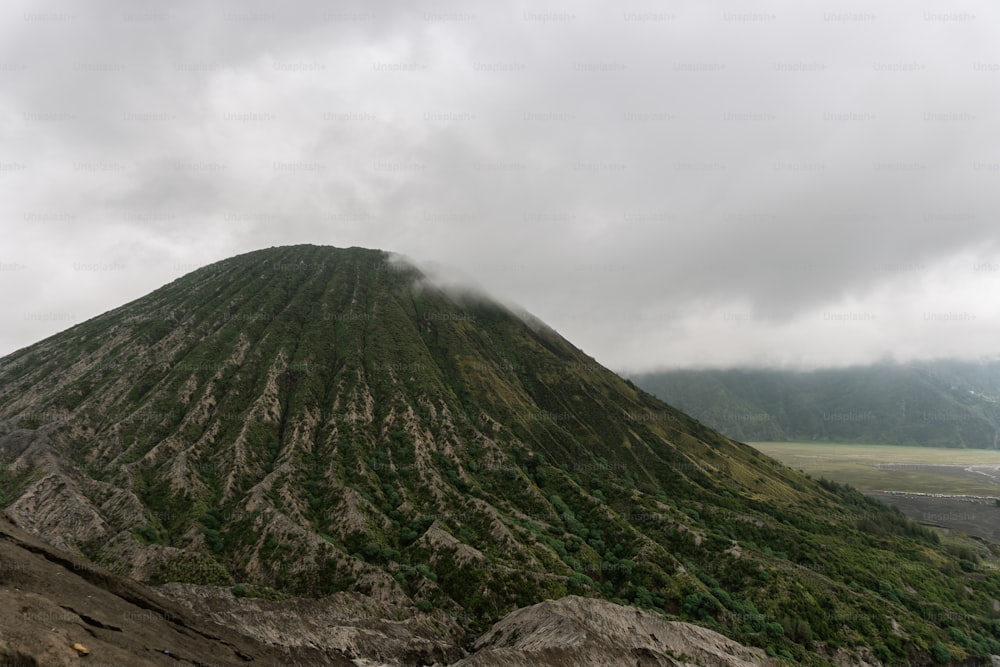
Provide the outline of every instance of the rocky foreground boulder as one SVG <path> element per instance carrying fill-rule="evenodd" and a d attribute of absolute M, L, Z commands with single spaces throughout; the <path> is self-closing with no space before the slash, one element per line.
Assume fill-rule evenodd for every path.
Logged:
<path fill-rule="evenodd" d="M 339 594 L 320 600 L 286 600 L 234 599 L 226 589 L 176 584 L 159 587 L 157 591 L 209 616 L 212 621 L 273 644 L 298 648 L 313 647 L 347 656 L 365 665 L 428 665 L 462 667 L 570 666 L 715 667 L 761 667 L 773 664 L 761 650 L 742 645 L 708 629 L 688 623 L 669 621 L 654 613 L 591 598 L 569 596 L 516 610 L 494 625 L 488 632 L 464 649 L 457 625 L 441 614 L 411 614 L 354 594 Z"/>
<path fill-rule="evenodd" d="M 688 623 L 663 620 L 661 616 L 632 607 L 621 606 L 605 601 L 573 596 L 518 609 L 496 624 L 474 644 L 474 654 L 456 663 L 455 667 L 601 667 L 612 665 L 651 667 L 757 667 L 774 664 L 760 649 L 746 647 L 708 629 Z"/>

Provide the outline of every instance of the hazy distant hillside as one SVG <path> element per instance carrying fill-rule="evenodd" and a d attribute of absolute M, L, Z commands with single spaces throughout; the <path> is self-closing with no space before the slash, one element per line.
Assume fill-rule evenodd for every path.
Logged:
<path fill-rule="evenodd" d="M 745 441 L 778 440 L 822 440 L 1000 449 L 1000 362 L 936 361 L 906 364 L 884 364 L 809 372 L 754 369 L 682 370 L 644 374 L 631 377 L 637 385 L 731 437 Z"/>

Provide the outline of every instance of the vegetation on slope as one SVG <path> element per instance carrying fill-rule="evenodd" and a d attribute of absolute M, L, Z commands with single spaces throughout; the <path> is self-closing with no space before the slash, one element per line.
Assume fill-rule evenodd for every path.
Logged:
<path fill-rule="evenodd" d="M 870 647 L 881 660 L 944 661 L 1000 653 L 1000 574 L 988 567 L 996 552 L 949 549 L 931 532 L 849 488 L 803 475 L 707 428 L 608 371 L 545 326 L 475 296 L 444 291 L 381 251 L 302 246 L 254 252 L 203 268 L 145 297 L 5 358 L 0 369 L 0 419 L 20 427 L 10 436 L 48 438 L 81 475 L 76 482 L 110 528 L 79 547 L 97 561 L 129 565 L 139 548 L 155 566 L 142 574 L 153 583 L 180 580 L 237 587 L 238 591 L 319 596 L 344 589 L 411 600 L 419 609 L 452 612 L 471 630 L 482 629 L 516 607 L 570 594 L 595 596 L 687 618 L 802 664 L 823 664 L 822 652 Z M 11 503 L 40 481 L 16 465 L 5 469 Z M 135 500 L 142 509 L 138 516 L 117 511 Z M 11 441 L 0 438 L 0 455 L 14 457 Z"/>

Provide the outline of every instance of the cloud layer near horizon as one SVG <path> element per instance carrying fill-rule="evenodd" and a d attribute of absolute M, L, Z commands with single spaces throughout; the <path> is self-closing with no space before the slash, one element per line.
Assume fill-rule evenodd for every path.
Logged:
<path fill-rule="evenodd" d="M 299 243 L 378 247 L 456 268 L 499 298 L 521 304 L 608 366 L 629 370 L 698 365 L 839 365 L 891 358 L 995 356 L 998 333 L 1000 153 L 996 132 L 1000 54 L 995 8 L 985 3 L 829 6 L 774 2 L 751 6 L 722 3 L 538 3 L 436 2 L 403 7 L 396 3 L 257 2 L 141 4 L 95 0 L 44 7 L 11 2 L 0 17 L 0 296 L 7 305 L 0 334 L 0 356 L 136 297 L 197 266 L 258 247 Z"/>

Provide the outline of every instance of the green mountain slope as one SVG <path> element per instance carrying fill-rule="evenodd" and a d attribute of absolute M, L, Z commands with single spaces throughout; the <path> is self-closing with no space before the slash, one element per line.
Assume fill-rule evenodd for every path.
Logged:
<path fill-rule="evenodd" d="M 299 246 L 253 252 L 202 268 L 144 297 L 0 360 L 0 500 L 18 524 L 67 549 L 151 583 L 182 581 L 233 586 L 242 594 L 275 597 L 353 591 L 457 618 L 470 632 L 480 630 L 515 608 L 571 594 L 605 598 L 683 617 L 804 664 L 823 664 L 837 650 L 874 650 L 876 657 L 920 664 L 945 655 L 963 659 L 1000 652 L 1000 576 L 986 566 L 994 556 L 982 549 L 950 553 L 934 534 L 853 490 L 808 478 L 706 427 L 603 368 L 548 327 L 479 297 L 444 291 L 381 251 Z"/>
<path fill-rule="evenodd" d="M 636 384 L 727 435 L 743 441 L 812 440 L 1000 449 L 1000 362 L 942 361 L 901 364 L 888 364 L 803 372 L 761 369 L 681 370 L 641 374 L 632 377 Z"/>

